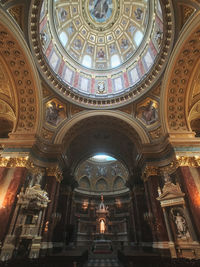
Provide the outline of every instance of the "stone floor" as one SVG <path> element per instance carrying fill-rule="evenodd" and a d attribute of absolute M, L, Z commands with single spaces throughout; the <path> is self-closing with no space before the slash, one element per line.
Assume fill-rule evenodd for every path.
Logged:
<path fill-rule="evenodd" d="M 104 258 L 104 255 L 102 255 L 102 259 L 89 259 L 85 266 L 86 267 L 111 267 L 113 266 L 118 267 L 122 267 L 122 266 L 118 261 L 117 259 L 108 258 Z"/>

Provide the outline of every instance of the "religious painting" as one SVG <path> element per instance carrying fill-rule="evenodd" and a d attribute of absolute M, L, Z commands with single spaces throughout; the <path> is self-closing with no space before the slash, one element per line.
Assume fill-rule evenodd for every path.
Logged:
<path fill-rule="evenodd" d="M 68 13 L 63 7 L 59 12 L 60 19 L 62 22 L 66 20 L 67 18 Z"/>
<path fill-rule="evenodd" d="M 111 43 L 113 44 L 110 44 L 109 48 L 110 52 L 110 54 L 112 54 L 116 53 L 117 49 L 116 51 L 116 47 L 115 43 Z"/>
<path fill-rule="evenodd" d="M 77 39 L 74 40 L 74 46 L 76 50 L 81 50 L 82 48 L 82 44 L 81 40 L 77 38 Z"/>
<path fill-rule="evenodd" d="M 121 49 L 126 50 L 129 46 L 129 42 L 126 38 L 122 38 L 120 44 Z"/>
<path fill-rule="evenodd" d="M 103 94 L 105 91 L 105 83 L 106 82 L 102 81 L 97 84 L 98 92 L 98 93 Z"/>
<path fill-rule="evenodd" d="M 139 118 L 144 124 L 149 125 L 150 125 L 154 123 L 158 120 L 158 103 L 155 101 L 151 99 L 148 99 L 144 102 L 146 103 L 141 104 L 137 109 L 137 118 Z"/>
<path fill-rule="evenodd" d="M 105 52 L 103 48 L 99 48 L 99 50 L 97 52 L 97 59 L 101 59 L 100 60 L 105 58 Z"/>
<path fill-rule="evenodd" d="M 141 21 L 143 17 L 143 10 L 141 8 L 137 8 L 134 12 L 134 13 L 136 20 Z"/>
<path fill-rule="evenodd" d="M 53 99 L 46 103 L 46 122 L 54 126 L 56 126 L 66 117 L 66 113 L 65 108 L 62 103 L 60 103 L 57 99 Z"/>
<path fill-rule="evenodd" d="M 113 1 L 111 0 L 90 0 L 89 3 L 89 10 L 90 14 L 94 21 L 100 23 L 105 22 L 111 17 L 113 9 Z"/>

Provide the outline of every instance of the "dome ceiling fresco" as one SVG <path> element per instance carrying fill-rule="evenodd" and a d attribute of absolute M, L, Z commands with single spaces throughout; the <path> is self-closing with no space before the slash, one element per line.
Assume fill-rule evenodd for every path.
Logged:
<path fill-rule="evenodd" d="M 76 0 L 72 1 L 68 0 L 44 0 L 40 12 L 39 26 L 40 36 L 40 43 L 44 57 L 55 74 L 58 80 L 74 93 L 95 99 L 110 99 L 128 92 L 135 86 L 145 78 L 147 74 L 151 69 L 161 49 L 163 34 L 163 18 L 162 11 L 159 0 L 150 1 L 148 0 L 136 0 L 132 1 L 122 0 Z"/>
<path fill-rule="evenodd" d="M 128 172 L 125 166 L 120 162 L 114 158 L 110 157 L 106 158 L 95 156 L 86 160 L 80 164 L 77 168 L 75 173 L 75 177 L 79 185 L 77 188 L 80 192 L 80 189 L 83 193 L 89 191 L 95 193 L 109 192 L 116 193 L 123 190 L 123 192 L 128 191 L 128 189 L 126 186 L 126 182 L 128 178 Z"/>

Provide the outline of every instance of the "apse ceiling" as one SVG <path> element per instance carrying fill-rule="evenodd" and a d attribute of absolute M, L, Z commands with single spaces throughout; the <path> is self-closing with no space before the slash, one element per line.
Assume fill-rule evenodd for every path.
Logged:
<path fill-rule="evenodd" d="M 116 159 L 107 155 L 98 154 L 82 162 L 77 166 L 75 173 L 75 178 L 78 182 L 78 186 L 77 191 L 81 191 L 83 194 L 88 192 L 92 193 L 111 193 L 113 194 L 121 192 L 126 192 L 130 190 L 126 186 L 126 182 L 128 178 L 128 171 L 124 165 Z"/>
<path fill-rule="evenodd" d="M 38 20 L 40 36 L 39 41 L 39 46 L 41 55 L 45 62 L 38 56 L 40 65 L 42 68 L 43 74 L 49 82 L 53 80 L 54 88 L 60 95 L 79 104 L 100 107 L 111 106 L 122 101 L 130 101 L 132 97 L 137 98 L 146 91 L 143 89 L 138 89 L 138 85 L 147 78 L 159 56 L 162 49 L 164 36 L 163 31 L 163 12 L 159 0 L 135 0 L 133 1 L 123 0 L 44 0 L 40 7 Z M 44 66 L 46 63 L 50 72 Z M 120 101 L 115 99 L 121 97 Z"/>

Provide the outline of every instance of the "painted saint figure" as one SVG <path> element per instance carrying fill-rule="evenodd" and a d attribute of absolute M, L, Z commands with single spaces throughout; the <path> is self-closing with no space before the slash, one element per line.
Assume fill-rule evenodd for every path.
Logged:
<path fill-rule="evenodd" d="M 97 0 L 96 5 L 95 3 L 94 8 L 92 12 L 92 13 L 97 19 L 101 19 L 106 16 L 109 6 L 108 5 L 108 1 L 106 0 Z"/>

